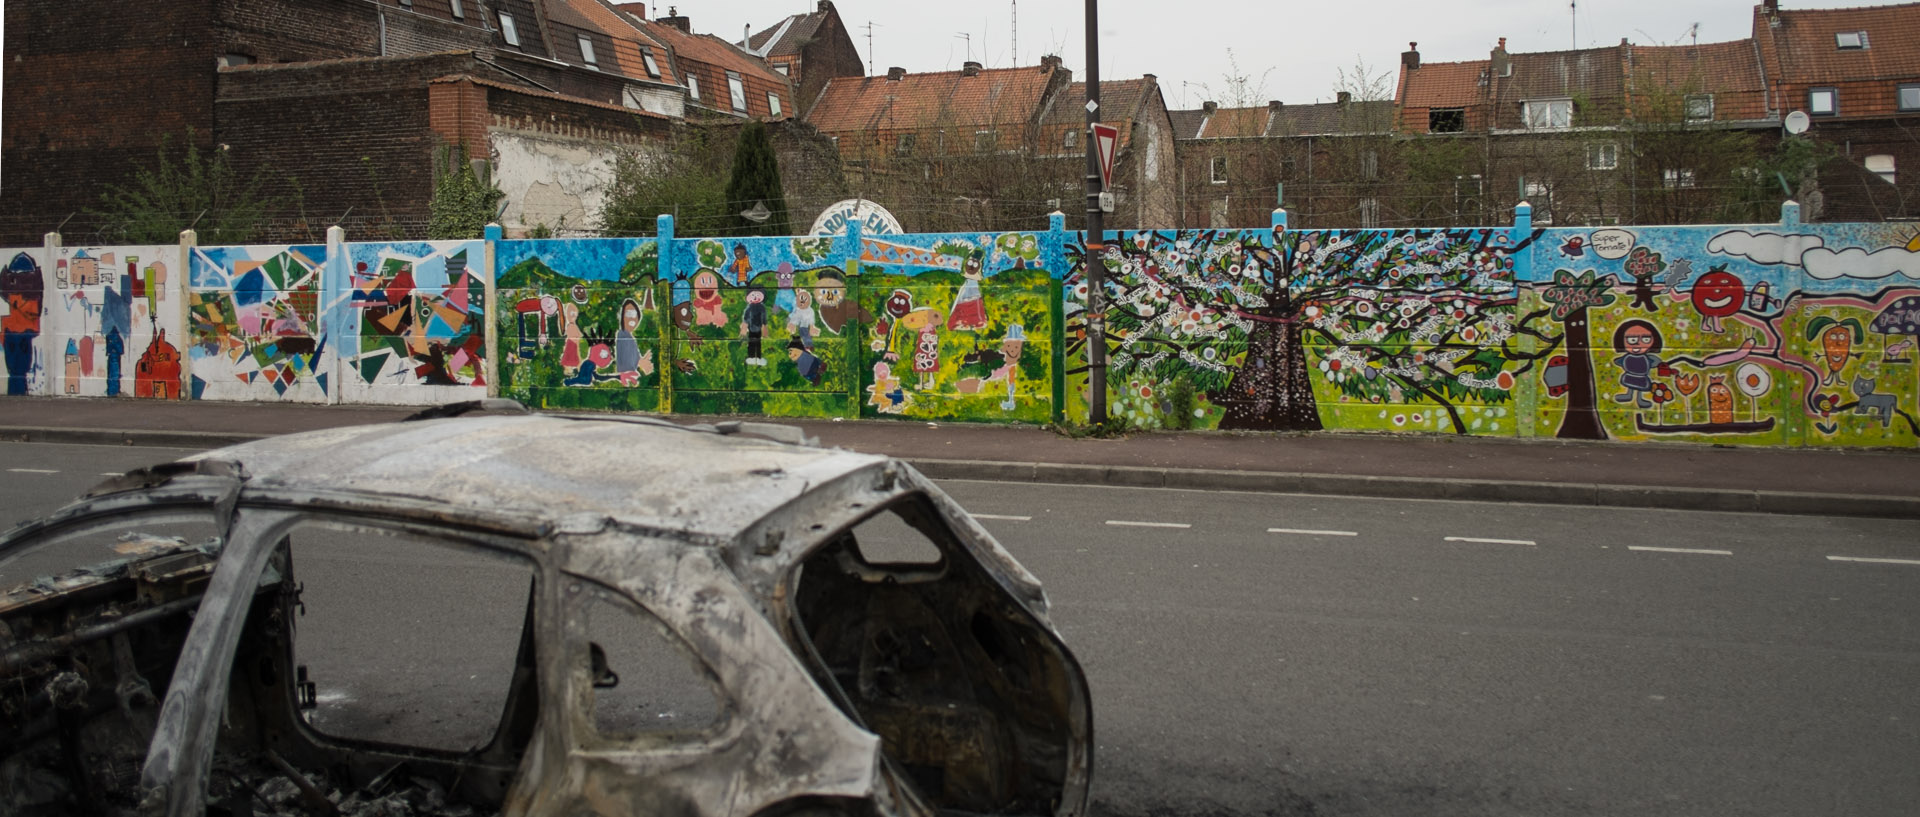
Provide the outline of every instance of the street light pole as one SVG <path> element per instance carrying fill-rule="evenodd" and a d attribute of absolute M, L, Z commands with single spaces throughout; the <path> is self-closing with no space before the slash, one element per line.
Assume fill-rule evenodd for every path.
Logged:
<path fill-rule="evenodd" d="M 1087 333 L 1090 397 L 1089 421 L 1096 426 L 1107 422 L 1106 339 L 1104 325 L 1104 226 L 1101 206 L 1102 178 L 1093 126 L 1100 122 L 1099 103 L 1099 73 L 1097 0 L 1086 0 L 1085 10 L 1087 70 L 1086 91 L 1087 129 L 1083 139 L 1086 155 L 1087 219 L 1084 245 L 1087 291 L 1085 324 Z"/>

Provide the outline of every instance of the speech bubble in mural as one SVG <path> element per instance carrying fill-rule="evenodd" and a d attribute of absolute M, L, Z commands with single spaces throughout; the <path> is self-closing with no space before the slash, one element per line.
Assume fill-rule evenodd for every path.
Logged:
<path fill-rule="evenodd" d="M 1602 258 L 1611 260 L 1625 257 L 1635 245 L 1636 239 L 1633 233 L 1619 229 L 1604 229 L 1595 231 L 1589 236 L 1589 246 L 1595 254 Z"/>

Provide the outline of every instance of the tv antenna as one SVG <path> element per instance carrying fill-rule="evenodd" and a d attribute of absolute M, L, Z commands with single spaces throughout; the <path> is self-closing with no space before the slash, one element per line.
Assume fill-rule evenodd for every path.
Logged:
<path fill-rule="evenodd" d="M 971 46 L 971 38 L 970 33 L 964 32 L 955 33 L 955 37 L 962 38 L 967 44 L 967 52 L 966 61 L 972 61 Z"/>
<path fill-rule="evenodd" d="M 1012 18 L 1012 59 L 1011 64 L 1017 67 L 1020 63 L 1018 53 L 1018 19 L 1017 0 L 1011 0 Z"/>
<path fill-rule="evenodd" d="M 1576 50 L 1579 48 L 1577 34 L 1577 0 L 1570 0 L 1569 4 L 1571 23 L 1571 47 Z"/>
<path fill-rule="evenodd" d="M 1693 22 L 1690 27 L 1689 34 L 1693 46 L 1697 47 L 1698 41 L 1698 34 L 1700 26 L 1700 22 Z"/>
<path fill-rule="evenodd" d="M 865 29 L 869 53 L 869 76 L 874 75 L 873 37 L 873 29 L 876 27 L 885 27 L 869 21 L 864 26 Z"/>

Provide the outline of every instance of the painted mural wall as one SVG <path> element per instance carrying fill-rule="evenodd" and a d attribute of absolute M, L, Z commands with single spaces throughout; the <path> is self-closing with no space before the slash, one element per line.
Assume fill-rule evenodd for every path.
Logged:
<path fill-rule="evenodd" d="M 1908 224 L 1706 227 L 1317 231 L 1270 230 L 1153 232 L 1112 236 L 1102 257 L 1107 270 L 1111 412 L 1139 426 L 1307 431 L 1325 429 L 1787 445 L 1915 446 L 1915 344 L 1920 316 L 1920 233 Z M 1085 418 L 1084 318 L 1086 249 L 1068 249 L 1069 400 L 1074 417 Z"/>
<path fill-rule="evenodd" d="M 1087 418 L 1087 246 L 1063 228 L 1034 232 L 760 238 L 677 238 L 664 217 L 660 237 L 224 247 L 57 247 L 6 252 L 0 332 L 8 394 L 432 404 L 497 393 L 541 408 L 1036 423 Z M 1302 431 L 1335 430 L 1739 444 L 1916 447 L 1920 433 L 1920 228 L 1897 224 L 1799 224 L 1791 204 L 1779 225 L 1533 229 L 1522 211 L 1515 227 L 1401 230 L 1190 230 L 1111 234 L 1097 258 L 1106 269 L 1110 411 L 1135 427 Z"/>

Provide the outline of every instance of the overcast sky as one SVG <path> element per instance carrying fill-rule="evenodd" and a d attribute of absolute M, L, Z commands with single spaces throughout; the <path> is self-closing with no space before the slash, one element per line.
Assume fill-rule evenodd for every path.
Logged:
<path fill-rule="evenodd" d="M 1389 93 L 1401 51 L 1416 40 L 1425 61 L 1482 60 L 1502 35 L 1513 52 L 1563 50 L 1578 47 L 1616 45 L 1623 37 L 1642 45 L 1687 43 L 1697 22 L 1699 43 L 1722 42 L 1750 36 L 1753 3 L 1720 0 L 1579 0 L 1576 17 L 1566 0 L 1487 0 L 1471 3 L 1430 0 L 1311 0 L 1307 2 L 1228 0 L 1103 0 L 1099 3 L 1101 75 L 1106 80 L 1155 73 L 1170 108 L 1196 108 L 1205 100 L 1232 101 L 1227 76 L 1246 76 L 1246 99 L 1305 103 L 1331 100 L 1342 69 L 1352 75 L 1357 57 L 1376 73 L 1386 72 Z M 1059 53 L 1077 80 L 1084 79 L 1085 1 L 995 0 L 938 3 L 921 0 L 835 0 L 864 61 L 870 55 L 865 25 L 873 23 L 871 60 L 878 74 L 895 65 L 917 72 L 958 69 L 970 57 L 992 67 L 1036 64 L 1043 54 Z M 745 24 L 757 31 L 815 6 L 814 0 L 691 0 L 676 4 L 697 31 L 738 41 Z M 1786 9 L 1879 5 L 1861 0 L 1781 0 Z M 1018 53 L 1014 52 L 1013 16 L 1018 7 Z M 649 14 L 665 14 L 665 4 L 649 7 Z"/>

